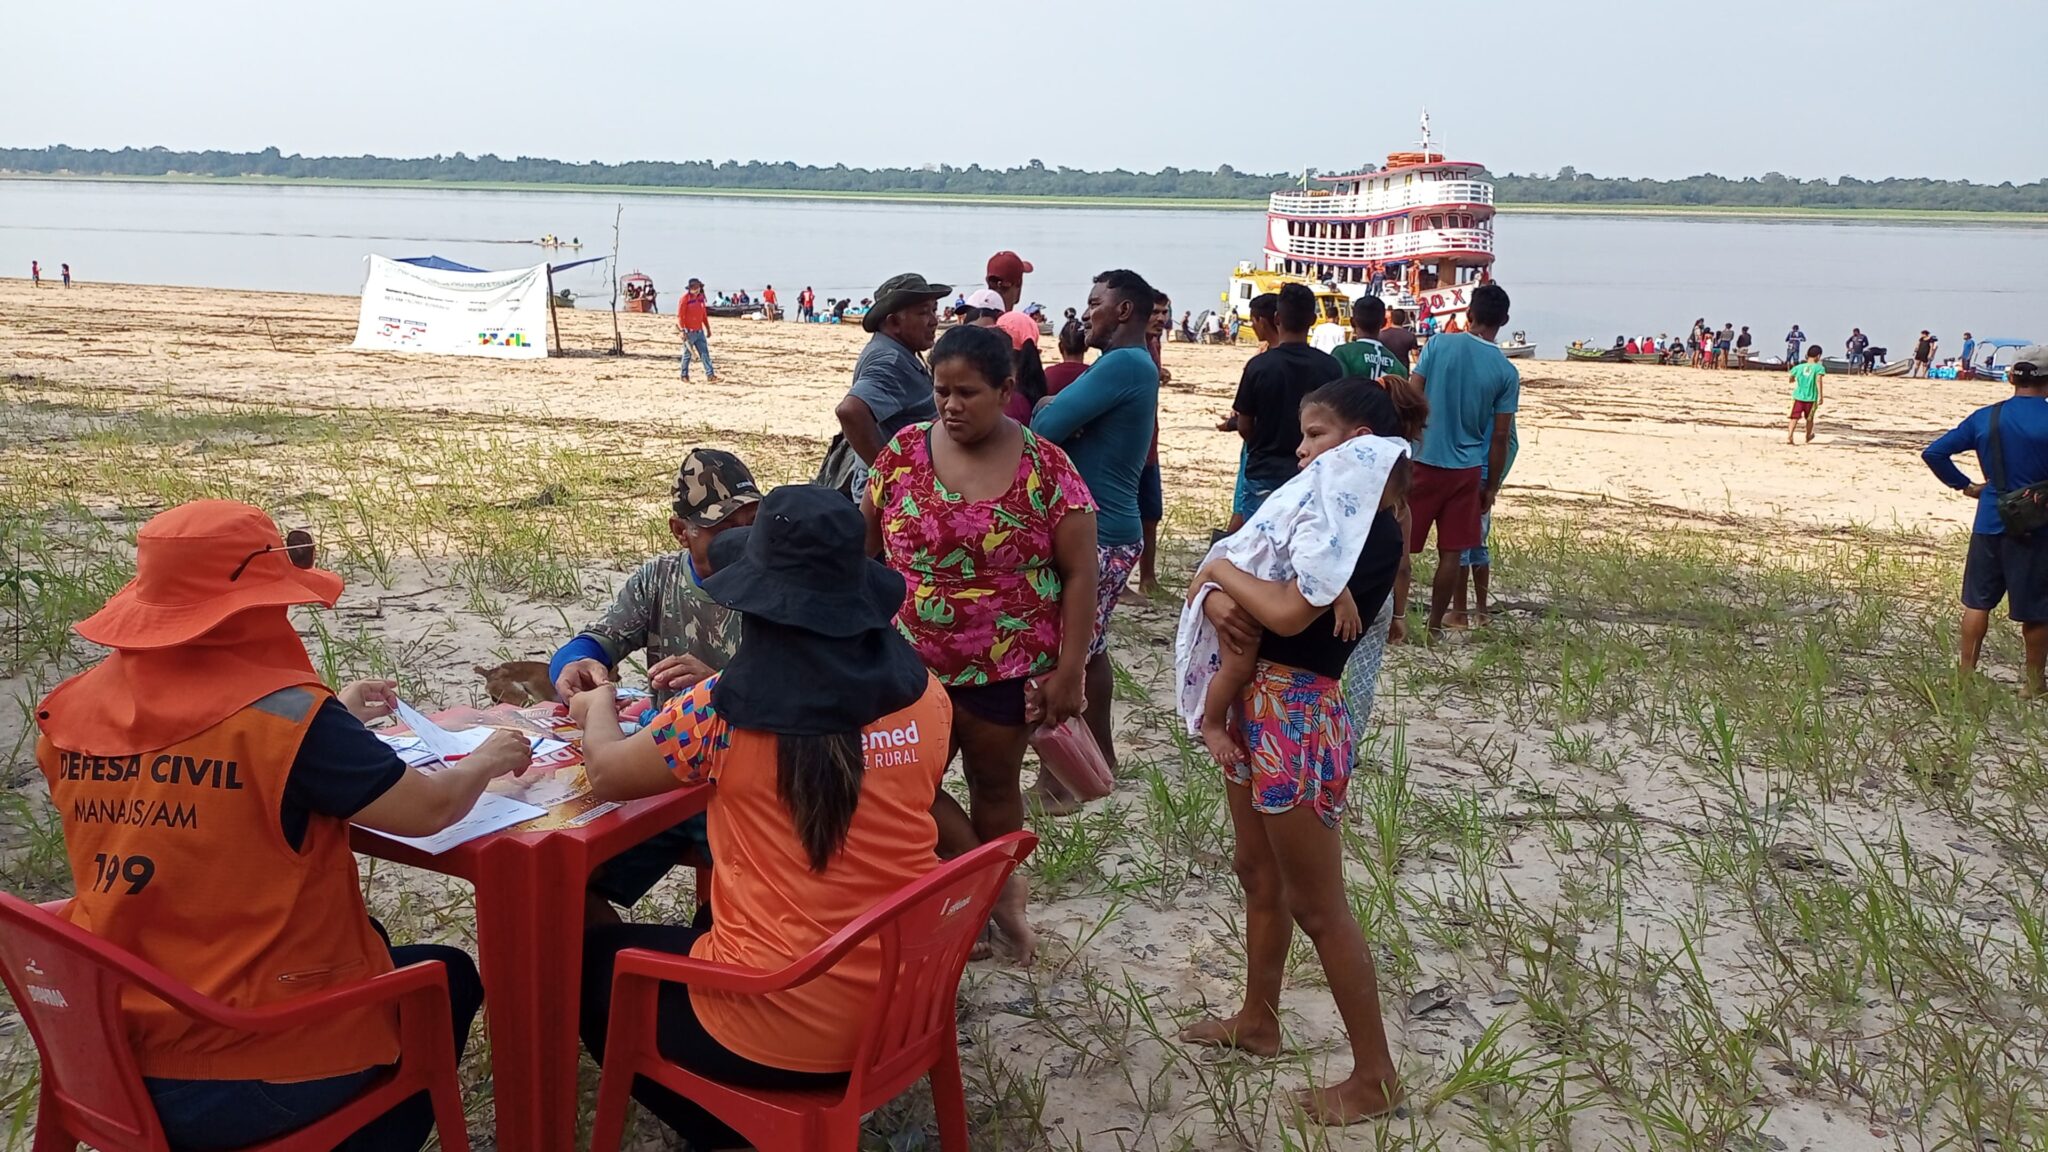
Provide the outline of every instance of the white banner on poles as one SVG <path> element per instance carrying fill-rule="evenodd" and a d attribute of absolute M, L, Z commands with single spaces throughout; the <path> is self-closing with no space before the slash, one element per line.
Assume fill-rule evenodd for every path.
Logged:
<path fill-rule="evenodd" d="M 430 269 L 371 255 L 363 294 L 354 348 L 509 358 L 543 358 L 547 353 L 547 264 L 516 270 L 474 273 Z"/>

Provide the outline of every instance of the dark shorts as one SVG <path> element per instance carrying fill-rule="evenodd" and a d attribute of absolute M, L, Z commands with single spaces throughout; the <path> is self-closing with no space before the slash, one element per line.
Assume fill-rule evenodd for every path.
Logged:
<path fill-rule="evenodd" d="M 1155 523 L 1163 519 L 1163 491 L 1160 466 L 1156 461 L 1146 465 L 1141 473 L 1138 491 L 1138 504 L 1141 521 Z"/>
<path fill-rule="evenodd" d="M 2048 533 L 2038 533 L 2024 541 L 2005 534 L 1972 533 L 1963 574 L 1961 601 L 1964 607 L 1987 612 L 1996 607 L 2001 599 L 2006 600 L 2010 619 L 2023 623 L 2048 622 Z"/>
<path fill-rule="evenodd" d="M 1008 727 L 1020 727 L 1025 724 L 1026 678 L 1022 677 L 976 685 L 948 685 L 945 690 L 956 710 L 963 710 L 988 723 Z"/>
<path fill-rule="evenodd" d="M 1412 554 L 1425 551 L 1432 525 L 1436 528 L 1438 550 L 1446 552 L 1459 552 L 1483 544 L 1480 498 L 1482 468 L 1447 469 L 1416 463 L 1413 467 L 1413 477 L 1409 502 L 1412 520 L 1409 548 Z"/>
<path fill-rule="evenodd" d="M 625 850 L 599 866 L 590 877 L 589 890 L 621 908 L 631 908 L 688 856 L 707 863 L 711 860 L 705 814 L 699 813 Z"/>
<path fill-rule="evenodd" d="M 1817 401 L 1793 400 L 1791 408 L 1790 419 L 1795 421 L 1803 418 L 1814 412 Z"/>

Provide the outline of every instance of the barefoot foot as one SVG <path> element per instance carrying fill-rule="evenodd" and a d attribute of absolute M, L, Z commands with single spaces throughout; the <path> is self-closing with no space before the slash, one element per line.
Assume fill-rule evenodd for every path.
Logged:
<path fill-rule="evenodd" d="M 1072 814 L 1085 806 L 1085 801 L 1068 793 L 1062 785 L 1048 774 L 1041 773 L 1039 780 L 1025 793 L 1027 807 L 1041 815 L 1057 817 Z"/>
<path fill-rule="evenodd" d="M 1028 886 L 1023 877 L 1013 874 L 1008 880 L 992 911 L 991 918 L 995 927 L 1009 943 L 1012 956 L 1020 967 L 1029 968 L 1035 963 L 1037 942 L 1036 932 L 1028 920 Z"/>
<path fill-rule="evenodd" d="M 1239 738 L 1236 728 L 1225 719 L 1213 721 L 1205 718 L 1200 725 L 1200 734 L 1207 751 L 1219 766 L 1228 767 L 1245 762 L 1248 758 L 1248 751 Z"/>
<path fill-rule="evenodd" d="M 1344 1081 L 1324 1087 L 1302 1089 L 1295 1093 L 1295 1103 L 1312 1122 L 1328 1126 L 1343 1126 L 1390 1114 L 1402 1102 L 1403 1094 L 1397 1080 L 1384 1085 L 1376 1080 L 1368 1081 L 1355 1073 Z"/>
<path fill-rule="evenodd" d="M 1278 1054 L 1281 1048 L 1281 1037 L 1278 1022 L 1270 1017 L 1249 1021 L 1241 1013 L 1227 1018 L 1206 1018 L 1183 1030 L 1179 1035 L 1180 1041 L 1194 1046 L 1233 1049 L 1255 1056 L 1270 1057 Z"/>

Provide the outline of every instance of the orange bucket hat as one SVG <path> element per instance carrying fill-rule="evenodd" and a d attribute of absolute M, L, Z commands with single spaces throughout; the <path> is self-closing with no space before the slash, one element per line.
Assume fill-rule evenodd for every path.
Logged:
<path fill-rule="evenodd" d="M 229 618 L 250 608 L 316 603 L 332 608 L 345 585 L 340 575 L 312 567 L 312 541 L 288 545 L 271 517 L 258 508 L 237 501 L 201 500 L 174 507 L 151 519 L 137 534 L 136 576 L 95 614 L 75 624 L 75 631 L 88 641 L 119 650 L 141 651 L 179 646 L 206 634 Z"/>

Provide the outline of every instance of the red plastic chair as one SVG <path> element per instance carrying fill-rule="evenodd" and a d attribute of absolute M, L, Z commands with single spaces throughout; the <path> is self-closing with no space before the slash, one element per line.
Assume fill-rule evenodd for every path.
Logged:
<path fill-rule="evenodd" d="M 862 1119 L 929 1072 L 944 1152 L 968 1152 L 968 1129 L 957 1042 L 956 997 L 966 961 L 1007 879 L 1038 842 L 1031 833 L 1020 831 L 994 840 L 943 865 L 847 925 L 811 953 L 776 972 L 763 972 L 642 949 L 624 950 L 617 956 L 606 1053 L 591 1144 L 592 1152 L 614 1152 L 620 1148 L 633 1079 L 643 1077 L 701 1105 L 765 1152 L 854 1152 Z M 883 949 L 882 974 L 844 1092 L 740 1089 L 701 1077 L 666 1061 L 656 1048 L 657 992 L 665 981 L 745 996 L 797 988 L 830 970 L 850 949 L 878 935 Z"/>
<path fill-rule="evenodd" d="M 243 1152 L 325 1152 L 394 1106 L 424 1090 L 430 1093 L 443 1150 L 469 1152 L 456 1070 L 445 970 L 438 962 L 418 963 L 353 985 L 259 1009 L 235 1009 L 203 997 L 174 977 L 54 915 L 64 903 L 38 906 L 0 892 L 0 976 L 23 1015 L 42 1060 L 34 1152 L 71 1152 L 81 1142 L 101 1152 L 168 1152 L 168 1145 L 132 1050 L 120 1005 L 122 989 L 136 985 L 188 1017 L 225 1029 L 256 1035 L 284 1033 L 302 1024 L 379 1004 L 397 1004 L 403 1057 L 395 1069 L 341 1109 L 303 1128 Z"/>

